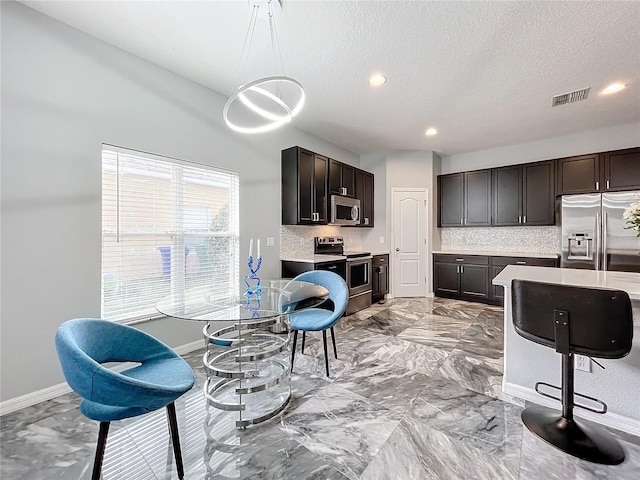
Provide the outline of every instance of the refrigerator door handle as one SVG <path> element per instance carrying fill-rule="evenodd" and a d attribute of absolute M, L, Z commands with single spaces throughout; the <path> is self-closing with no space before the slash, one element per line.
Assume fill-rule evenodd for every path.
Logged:
<path fill-rule="evenodd" d="M 601 234 L 602 236 L 601 226 L 601 222 L 600 213 L 596 213 L 596 247 L 595 245 L 596 251 L 596 255 L 595 270 L 599 270 L 600 268 L 601 241 L 602 241 Z"/>
<path fill-rule="evenodd" d="M 602 269 L 607 272 L 607 233 L 608 235 L 607 229 L 607 225 L 608 215 L 606 211 L 603 213 L 602 230 L 602 250 L 603 260 L 602 265 L 603 265 Z"/>

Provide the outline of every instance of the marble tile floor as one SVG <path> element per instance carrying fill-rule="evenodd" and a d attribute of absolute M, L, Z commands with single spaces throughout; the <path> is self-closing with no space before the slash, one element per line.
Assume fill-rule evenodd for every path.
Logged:
<path fill-rule="evenodd" d="M 187 479 L 359 479 L 363 480 L 460 479 L 580 480 L 603 479 L 640 479 L 640 437 L 611 430 L 626 450 L 627 459 L 619 466 L 600 466 L 566 455 L 543 442 L 521 425 L 520 416 L 524 403 L 501 393 L 502 351 L 502 308 L 442 299 L 398 299 L 375 305 L 342 320 L 335 326 L 339 359 L 330 358 L 330 379 L 325 377 L 320 335 L 308 335 L 304 356 L 298 351 L 291 381 L 292 399 L 283 413 L 268 422 L 242 430 L 235 428 L 236 413 L 224 413 L 205 405 L 202 390 L 204 379 L 201 350 L 184 356 L 195 368 L 197 386 L 176 403 Z M 0 476 L 3 480 L 90 479 L 98 425 L 79 414 L 77 395 L 68 394 L 2 417 L 0 436 Z M 103 480 L 164 480 L 177 479 L 164 411 L 111 424 L 103 472 Z"/>

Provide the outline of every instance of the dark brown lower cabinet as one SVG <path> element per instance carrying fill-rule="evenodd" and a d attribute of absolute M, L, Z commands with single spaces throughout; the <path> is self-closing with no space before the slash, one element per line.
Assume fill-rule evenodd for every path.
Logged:
<path fill-rule="evenodd" d="M 385 296 L 389 291 L 389 254 L 382 254 L 380 255 L 374 255 L 372 261 L 372 302 L 378 302 L 384 300 Z"/>
<path fill-rule="evenodd" d="M 461 255 L 447 255 L 435 254 L 434 259 L 434 291 L 437 296 L 449 298 L 485 300 L 489 299 L 489 285 L 488 281 L 489 257 L 485 256 Z"/>
<path fill-rule="evenodd" d="M 521 265 L 551 267 L 559 267 L 559 258 L 490 256 L 434 254 L 434 294 L 439 297 L 481 302 L 491 304 L 502 305 L 504 300 L 503 287 L 492 285 L 492 280 L 508 265 Z"/>

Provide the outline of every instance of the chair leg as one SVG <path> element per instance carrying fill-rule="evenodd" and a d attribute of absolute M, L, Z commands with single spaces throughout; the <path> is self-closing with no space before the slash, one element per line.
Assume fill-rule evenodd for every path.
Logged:
<path fill-rule="evenodd" d="M 93 470 L 92 476 L 92 480 L 98 480 L 100 479 L 103 460 L 108 432 L 109 430 L 110 422 L 100 422 L 99 431 Z"/>
<path fill-rule="evenodd" d="M 323 333 L 324 354 L 325 360 L 326 374 L 328 378 L 329 376 L 329 366 L 328 359 L 327 344 L 327 340 L 326 329 L 322 331 Z"/>
<path fill-rule="evenodd" d="M 306 331 L 303 331 L 302 338 L 301 353 L 304 354 L 305 341 L 306 337 Z"/>
<path fill-rule="evenodd" d="M 334 355 L 336 359 L 338 358 L 337 355 L 336 343 L 335 338 L 334 328 L 332 326 L 331 328 L 331 334 L 333 346 L 334 351 Z"/>
<path fill-rule="evenodd" d="M 177 420 L 175 407 L 175 403 L 172 403 L 166 406 L 169 426 L 172 439 L 174 453 L 178 475 L 178 478 L 181 480 L 184 478 L 184 471 L 179 437 Z"/>
<path fill-rule="evenodd" d="M 298 332 L 298 330 L 293 330 L 293 343 L 291 356 L 291 360 L 290 373 L 293 373 L 294 360 L 295 356 L 296 347 Z"/>

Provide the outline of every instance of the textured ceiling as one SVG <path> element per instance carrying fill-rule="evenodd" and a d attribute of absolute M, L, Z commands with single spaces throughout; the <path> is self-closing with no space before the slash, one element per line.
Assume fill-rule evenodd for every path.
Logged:
<path fill-rule="evenodd" d="M 495 2 L 317 1 L 285 0 L 276 22 L 286 74 L 303 83 L 308 101 L 293 125 L 359 154 L 382 150 L 427 149 L 447 155 L 524 142 L 640 121 L 640 2 Z M 127 51 L 228 96 L 238 72 L 240 55 L 252 10 L 246 0 L 229 1 L 22 1 L 28 6 Z M 266 20 L 257 24 L 246 80 L 274 74 Z M 551 108 L 551 96 L 591 86 L 587 101 Z M 606 98 L 598 92 L 614 80 L 629 84 L 627 90 Z M 381 88 L 368 87 L 368 76 L 375 71 L 383 71 L 390 80 Z M 427 139 L 423 133 L 429 125 L 438 128 L 441 134 Z"/>

